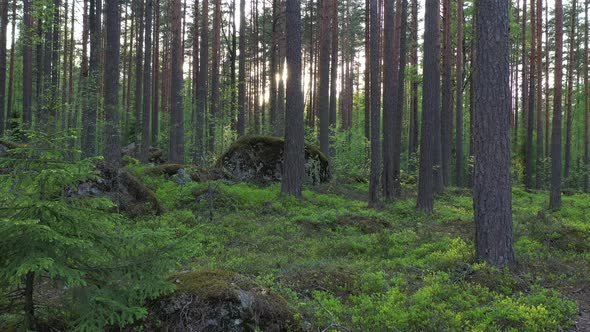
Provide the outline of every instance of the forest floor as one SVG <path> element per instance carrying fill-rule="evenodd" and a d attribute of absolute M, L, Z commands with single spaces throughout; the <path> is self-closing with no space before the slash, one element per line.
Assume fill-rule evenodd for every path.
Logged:
<path fill-rule="evenodd" d="M 141 216 L 135 221 L 139 227 L 153 227 L 164 223 L 182 230 L 197 230 L 194 240 L 201 244 L 183 268 L 188 271 L 227 270 L 251 277 L 260 285 L 284 297 L 304 330 L 325 331 L 489 330 L 548 331 L 561 330 L 590 331 L 590 196 L 578 194 L 563 197 L 563 209 L 559 212 L 546 211 L 548 196 L 546 192 L 527 192 L 517 186 L 513 192 L 515 247 L 518 263 L 509 270 L 499 271 L 474 260 L 474 233 L 472 202 L 469 190 L 452 188 L 436 200 L 434 215 L 428 216 L 415 211 L 415 194 L 408 187 L 403 198 L 376 209 L 368 209 L 366 203 L 367 183 L 333 183 L 307 188 L 302 200 L 281 196 L 279 184 L 262 187 L 251 184 L 224 181 L 192 182 L 180 186 L 164 176 L 156 177 L 144 175 L 145 167 L 137 165 L 133 170 L 155 193 L 167 212 L 160 216 Z"/>

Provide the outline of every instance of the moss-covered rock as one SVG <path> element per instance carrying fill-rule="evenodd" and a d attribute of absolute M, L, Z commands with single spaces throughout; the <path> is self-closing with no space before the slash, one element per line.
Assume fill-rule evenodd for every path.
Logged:
<path fill-rule="evenodd" d="M 150 146 L 148 153 L 148 162 L 159 165 L 166 163 L 166 159 L 164 156 L 163 151 L 155 147 Z M 123 148 L 121 152 L 123 156 L 127 156 L 135 158 L 138 158 L 139 154 L 139 147 L 134 143 L 132 143 L 127 146 Z"/>
<path fill-rule="evenodd" d="M 147 330 L 182 331 L 253 331 L 257 330 L 268 331 L 288 331 L 297 330 L 294 322 L 293 313 L 284 299 L 271 291 L 259 286 L 250 278 L 233 272 L 221 270 L 206 270 L 175 275 L 172 279 L 177 287 L 175 292 L 157 300 L 152 303 L 146 325 Z"/>
<path fill-rule="evenodd" d="M 223 169 L 237 179 L 243 181 L 250 181 L 258 183 L 263 183 L 281 180 L 282 176 L 283 153 L 284 149 L 284 139 L 276 137 L 262 136 L 247 136 L 235 141 L 220 158 L 217 163 L 218 167 Z M 306 181 L 314 183 L 319 182 L 327 182 L 330 178 L 330 173 L 329 162 L 326 156 L 320 152 L 317 148 L 310 145 L 305 145 L 306 174 Z"/>
<path fill-rule="evenodd" d="M 358 271 L 354 267 L 335 265 L 329 265 L 310 268 L 306 268 L 296 272 L 286 274 L 280 278 L 283 284 L 299 293 L 310 297 L 314 291 L 321 291 L 328 292 L 335 296 L 342 298 L 346 298 L 353 293 L 358 286 L 360 275 Z"/>

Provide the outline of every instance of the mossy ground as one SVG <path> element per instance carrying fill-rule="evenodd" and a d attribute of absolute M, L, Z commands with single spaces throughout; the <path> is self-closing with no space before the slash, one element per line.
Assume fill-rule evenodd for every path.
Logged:
<path fill-rule="evenodd" d="M 295 312 L 303 329 L 332 331 L 457 330 L 491 331 L 495 330 L 546 331 L 575 329 L 575 322 L 584 320 L 578 316 L 578 308 L 584 310 L 590 278 L 590 196 L 579 194 L 563 197 L 563 210 L 554 213 L 546 210 L 548 196 L 546 192 L 530 193 L 516 187 L 513 193 L 515 245 L 518 263 L 509 270 L 499 271 L 475 261 L 473 239 L 474 230 L 472 201 L 468 190 L 452 189 L 437 199 L 434 215 L 429 216 L 416 212 L 413 194 L 392 203 L 384 203 L 381 209 L 369 209 L 363 199 L 367 190 L 366 184 L 329 184 L 305 189 L 302 200 L 281 196 L 279 184 L 263 188 L 251 184 L 216 181 L 179 186 L 163 177 L 143 176 L 143 180 L 155 193 L 167 212 L 163 216 L 147 218 L 141 222 L 154 226 L 163 223 L 177 225 L 178 229 L 196 229 L 199 235 L 192 240 L 200 243 L 201 250 L 193 254 L 186 270 L 220 270 L 231 271 L 255 278 L 258 283 L 283 296 Z M 206 199 L 195 198 L 194 192 L 206 192 L 213 196 Z"/>

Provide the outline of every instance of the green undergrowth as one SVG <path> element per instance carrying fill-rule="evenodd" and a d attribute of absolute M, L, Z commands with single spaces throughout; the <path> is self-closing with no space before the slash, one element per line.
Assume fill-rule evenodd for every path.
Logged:
<path fill-rule="evenodd" d="M 302 200 L 280 195 L 280 183 L 264 187 L 225 180 L 209 181 L 185 181 L 182 185 L 167 172 L 151 172 L 148 166 L 132 165 L 128 169 L 154 193 L 165 212 L 160 215 L 145 215 L 126 220 L 133 232 L 166 230 L 176 232 L 168 237 L 183 242 L 175 246 L 186 249 L 177 258 L 176 270 L 162 274 L 162 280 L 173 280 L 189 270 L 208 277 L 187 280 L 177 285 L 177 292 L 183 290 L 180 284 L 189 284 L 203 294 L 225 294 L 239 286 L 232 278 L 237 275 L 244 276 L 248 287 L 264 294 L 268 290 L 284 299 L 295 316 L 296 326 L 305 331 L 550 331 L 570 329 L 578 311 L 572 294 L 589 283 L 590 263 L 590 196 L 579 194 L 564 197 L 561 212 L 546 211 L 547 192 L 527 192 L 516 186 L 513 193 L 515 246 L 518 262 L 509 269 L 497 270 L 474 260 L 474 231 L 472 202 L 469 190 L 452 188 L 436 199 L 435 214 L 429 216 L 415 211 L 415 195 L 409 190 L 404 190 L 404 197 L 394 202 L 385 203 L 378 209 L 367 209 L 367 183 L 330 183 L 304 189 Z"/>
<path fill-rule="evenodd" d="M 569 328 L 577 311 L 576 303 L 568 298 L 569 291 L 588 282 L 590 259 L 590 223 L 586 217 L 590 204 L 590 197 L 581 194 L 565 197 L 562 212 L 551 213 L 542 208 L 547 205 L 547 193 L 529 193 L 519 188 L 514 189 L 515 246 L 519 262 L 509 270 L 500 271 L 475 261 L 473 241 L 474 230 L 472 201 L 468 190 L 451 189 L 437 200 L 434 215 L 428 216 L 415 211 L 415 197 L 408 197 L 377 209 L 369 209 L 361 196 L 366 195 L 366 184 L 329 184 L 304 190 L 302 200 L 280 195 L 279 184 L 262 188 L 251 184 L 219 181 L 178 185 L 162 176 L 143 178 L 169 212 L 149 222 L 198 229 L 201 251 L 192 258 L 187 269 L 198 270 L 210 269 L 231 271 L 257 278 L 259 283 L 282 295 L 289 303 L 304 330 L 347 331 L 471 330 L 476 331 L 510 330 L 517 331 L 550 331 Z"/>

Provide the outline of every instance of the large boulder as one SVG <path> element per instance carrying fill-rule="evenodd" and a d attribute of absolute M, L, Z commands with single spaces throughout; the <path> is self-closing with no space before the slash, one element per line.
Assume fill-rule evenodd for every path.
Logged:
<path fill-rule="evenodd" d="M 217 166 L 223 169 L 237 179 L 243 181 L 250 181 L 259 183 L 263 183 L 281 180 L 282 174 L 284 143 L 284 139 L 276 137 L 262 136 L 246 136 L 233 143 L 217 162 Z M 306 144 L 305 151 L 306 182 L 310 183 L 327 182 L 330 178 L 330 171 L 328 158 L 315 147 Z"/>
<path fill-rule="evenodd" d="M 146 331 L 223 331 L 230 332 L 253 331 L 292 331 L 297 330 L 292 312 L 284 299 L 270 290 L 259 286 L 250 278 L 233 272 L 220 270 L 207 270 L 195 272 L 182 273 L 175 276 L 171 279 L 176 285 L 175 292 L 154 301 L 149 307 L 149 315 L 144 325 Z"/>

